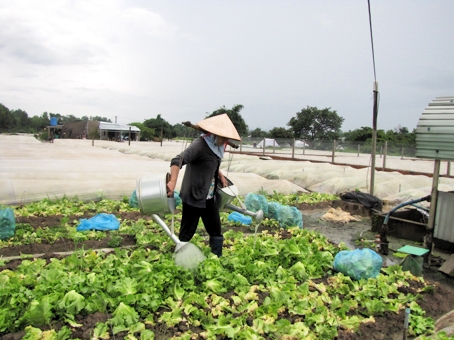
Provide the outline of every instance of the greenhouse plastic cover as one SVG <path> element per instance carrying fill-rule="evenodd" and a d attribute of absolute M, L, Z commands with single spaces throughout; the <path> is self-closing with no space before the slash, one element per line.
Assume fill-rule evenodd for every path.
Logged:
<path fill-rule="evenodd" d="M 162 143 L 148 142 L 120 142 L 79 139 L 55 139 L 54 143 L 40 142 L 31 135 L 12 135 L 0 134 L 0 204 L 23 204 L 45 198 L 78 197 L 85 200 L 104 198 L 119 199 L 125 197 L 130 198 L 136 187 L 137 179 L 152 174 L 166 174 L 169 170 L 170 160 L 187 147 L 186 142 L 166 141 Z M 310 191 L 335 194 L 356 190 L 369 192 L 370 168 L 357 169 L 350 166 L 308 161 L 293 161 L 263 160 L 257 155 L 233 154 L 227 150 L 221 165 L 222 171 L 237 187 L 241 196 L 251 193 L 277 193 L 288 194 Z M 432 178 L 421 175 L 403 175 L 397 172 L 387 172 L 377 171 L 375 175 L 375 196 L 385 201 L 401 202 L 430 195 L 432 186 Z M 414 172 L 425 170 L 430 173 L 433 169 L 433 162 L 414 160 L 408 161 L 388 157 L 387 163 L 393 166 L 402 166 L 413 167 Z M 442 177 L 438 188 L 442 191 L 454 191 L 454 179 Z M 351 157 L 343 156 L 342 163 L 356 164 L 361 160 L 356 155 Z M 183 167 L 175 189 L 179 190 L 185 167 Z"/>

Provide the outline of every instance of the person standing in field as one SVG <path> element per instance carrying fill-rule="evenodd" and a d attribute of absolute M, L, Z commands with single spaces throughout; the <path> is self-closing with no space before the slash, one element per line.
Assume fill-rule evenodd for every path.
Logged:
<path fill-rule="evenodd" d="M 200 137 L 193 141 L 189 147 L 171 160 L 170 173 L 170 179 L 167 184 L 167 196 L 172 197 L 177 181 L 179 172 L 182 167 L 186 166 L 180 192 L 180 197 L 182 201 L 182 217 L 179 238 L 181 242 L 189 242 L 195 234 L 200 217 L 209 236 L 210 251 L 218 256 L 222 256 L 222 248 L 224 239 L 222 234 L 220 217 L 215 195 L 217 186 L 222 187 L 228 186 L 227 180 L 219 168 L 229 139 L 240 141 L 241 139 L 236 129 L 227 114 L 221 114 L 198 122 L 196 128 L 204 132 Z"/>

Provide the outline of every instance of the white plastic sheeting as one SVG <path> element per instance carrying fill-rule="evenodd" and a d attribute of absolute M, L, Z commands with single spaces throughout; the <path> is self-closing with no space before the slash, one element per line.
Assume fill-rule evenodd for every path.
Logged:
<path fill-rule="evenodd" d="M 57 139 L 52 143 L 43 143 L 28 135 L 0 135 L 0 204 L 19 204 L 48 198 L 59 198 L 63 196 L 77 196 L 82 199 L 95 199 L 101 197 L 117 199 L 130 195 L 135 190 L 136 180 L 142 176 L 153 174 L 164 174 L 169 171 L 170 160 L 187 146 L 184 142 L 165 142 L 161 143 L 149 142 L 118 142 L 82 140 Z M 357 190 L 369 192 L 370 172 L 369 168 L 357 169 L 351 167 L 306 161 L 292 161 L 262 160 L 257 156 L 225 153 L 221 168 L 237 187 L 241 195 L 262 190 L 271 194 L 275 191 L 280 193 L 287 194 L 308 190 L 323 193 L 339 194 L 343 192 Z M 397 172 L 387 172 L 377 171 L 375 177 L 375 196 L 383 200 L 394 202 L 401 202 L 429 195 L 431 191 L 432 177 L 403 175 Z M 454 191 L 454 179 L 443 177 L 440 180 L 439 191 Z M 418 172 L 423 161 L 413 161 L 408 163 Z M 177 189 L 181 186 L 183 171 L 178 178 Z M 356 162 L 358 157 L 352 157 Z"/>
<path fill-rule="evenodd" d="M 309 147 L 309 145 L 303 141 L 299 140 L 296 140 L 295 143 L 295 148 L 298 148 Z"/>
<path fill-rule="evenodd" d="M 271 139 L 265 138 L 260 142 L 258 143 L 256 147 L 259 148 L 263 148 L 265 145 L 265 148 L 270 147 L 279 147 L 279 145 L 275 139 Z"/>

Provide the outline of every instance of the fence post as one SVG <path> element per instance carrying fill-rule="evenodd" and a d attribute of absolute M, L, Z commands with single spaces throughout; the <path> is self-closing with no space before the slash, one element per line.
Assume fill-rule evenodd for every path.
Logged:
<path fill-rule="evenodd" d="M 385 141 L 384 151 L 383 156 L 383 170 L 387 169 L 386 168 L 386 164 L 387 150 L 387 141 Z"/>
<path fill-rule="evenodd" d="M 306 141 L 304 138 L 303 143 L 303 155 L 305 155 L 305 149 Z"/>
<path fill-rule="evenodd" d="M 274 138 L 273 140 L 273 155 L 275 152 L 275 142 L 276 142 Z"/>
<path fill-rule="evenodd" d="M 242 141 L 240 141 L 240 153 L 242 153 Z"/>
<path fill-rule="evenodd" d="M 448 159 L 447 164 L 447 176 L 450 176 L 451 168 L 451 163 Z"/>
<path fill-rule="evenodd" d="M 262 150 L 262 155 L 265 156 L 265 150 L 266 144 L 266 140 L 264 137 L 263 141 Z"/>
<path fill-rule="evenodd" d="M 404 155 L 404 147 L 402 147 L 401 152 L 401 159 L 403 159 Z"/>
<path fill-rule="evenodd" d="M 380 158 L 382 158 L 383 147 L 381 144 L 380 149 Z"/>
<path fill-rule="evenodd" d="M 131 139 L 131 127 L 129 127 L 129 131 L 128 142 L 128 147 L 130 145 Z"/>
<path fill-rule="evenodd" d="M 292 159 L 294 159 L 295 149 L 295 138 L 293 138 L 292 153 Z"/>
<path fill-rule="evenodd" d="M 358 148 L 357 157 L 359 157 L 360 151 L 360 144 L 358 144 Z"/>
<path fill-rule="evenodd" d="M 332 163 L 334 163 L 335 157 L 336 144 L 336 140 L 333 140 L 332 155 Z"/>

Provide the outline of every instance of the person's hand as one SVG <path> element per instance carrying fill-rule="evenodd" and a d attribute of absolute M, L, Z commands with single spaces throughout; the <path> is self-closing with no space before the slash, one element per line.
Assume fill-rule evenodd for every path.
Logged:
<path fill-rule="evenodd" d="M 176 181 L 174 181 L 170 180 L 167 184 L 166 186 L 167 192 L 167 197 L 173 197 L 175 188 L 176 186 Z"/>
<path fill-rule="evenodd" d="M 224 175 L 223 175 L 221 171 L 220 172 L 219 170 L 218 175 L 222 189 L 223 188 L 228 186 L 228 182 Z"/>

